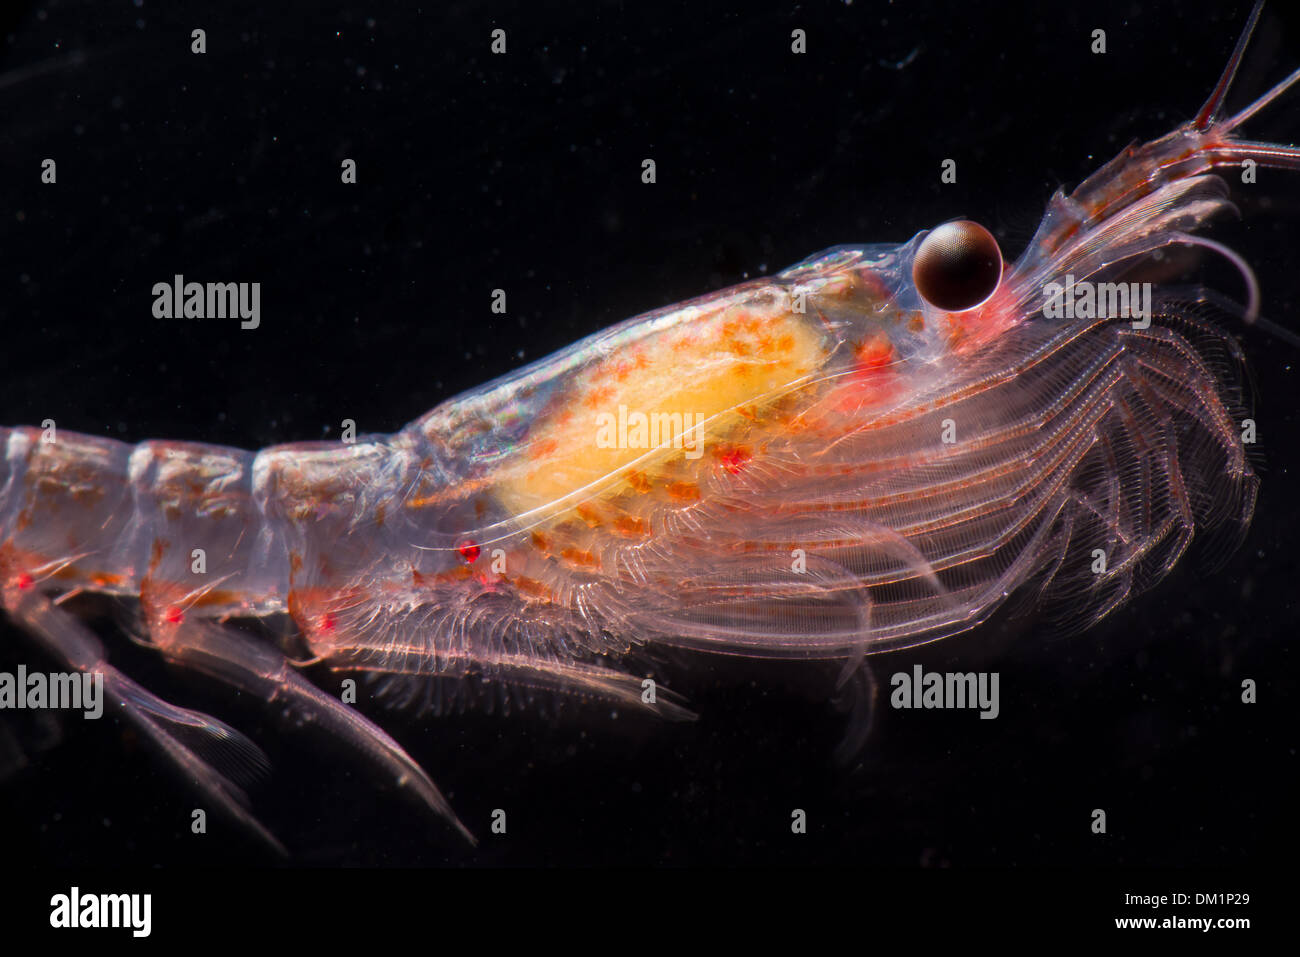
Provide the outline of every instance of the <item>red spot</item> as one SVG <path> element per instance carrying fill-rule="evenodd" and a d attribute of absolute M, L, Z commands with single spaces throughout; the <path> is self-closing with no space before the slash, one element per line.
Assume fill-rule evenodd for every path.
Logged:
<path fill-rule="evenodd" d="M 738 474 L 750 462 L 751 457 L 748 451 L 742 448 L 729 448 L 720 451 L 718 455 L 719 462 L 724 469 L 732 474 Z"/>
<path fill-rule="evenodd" d="M 895 357 L 893 348 L 888 338 L 877 336 L 871 338 L 858 347 L 856 357 L 858 370 L 865 373 L 877 372 L 893 363 Z"/>
<path fill-rule="evenodd" d="M 176 606 L 170 606 L 164 614 L 164 619 L 171 624 L 181 624 L 184 619 L 184 613 L 182 609 Z"/>
<path fill-rule="evenodd" d="M 34 581 L 31 575 L 25 572 L 19 574 L 16 581 L 19 589 L 24 590 L 30 589 L 33 585 Z"/>
<path fill-rule="evenodd" d="M 321 631 L 328 633 L 332 633 L 335 631 L 337 622 L 334 613 L 328 612 L 321 617 Z"/>
<path fill-rule="evenodd" d="M 472 540 L 467 540 L 459 546 L 457 550 L 463 560 L 468 564 L 473 564 L 479 556 L 481 551 L 478 545 Z"/>

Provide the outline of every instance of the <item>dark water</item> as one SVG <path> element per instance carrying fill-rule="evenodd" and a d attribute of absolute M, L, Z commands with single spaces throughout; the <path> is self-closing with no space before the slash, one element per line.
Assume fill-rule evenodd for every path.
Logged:
<path fill-rule="evenodd" d="M 331 4 L 146 3 L 29 4 L 7 14 L 0 72 L 0 422 L 38 423 L 131 441 L 161 436 L 247 447 L 336 436 L 345 417 L 365 431 L 393 431 L 441 401 L 628 316 L 776 270 L 834 243 L 899 241 L 958 214 L 987 223 L 1011 258 L 1026 244 L 1054 187 L 1076 182 L 1132 139 L 1158 136 L 1196 111 L 1224 64 L 1248 9 L 1244 3 L 1139 2 L 1038 5 L 735 4 L 728 14 L 685 4 L 593 4 L 583 13 L 523 3 L 340 8 Z M 871 742 L 850 769 L 830 759 L 846 721 L 831 703 L 833 668 L 683 659 L 671 682 L 702 716 L 694 725 L 657 725 L 596 709 L 557 723 L 528 714 L 416 720 L 361 702 L 429 771 L 484 843 L 472 852 L 328 743 L 284 727 L 256 703 L 171 672 L 102 619 L 116 662 L 169 700 L 211 709 L 264 745 L 276 771 L 253 795 L 255 810 L 303 862 L 325 864 L 846 864 L 900 867 L 1253 866 L 1291 861 L 1295 766 L 1296 504 L 1300 489 L 1295 349 L 1254 331 L 1238 331 L 1255 373 L 1263 492 L 1246 545 L 1210 572 L 1195 553 L 1156 589 L 1077 638 L 1051 640 L 1033 620 L 997 620 L 977 632 L 878 663 L 881 674 L 912 667 L 1000 672 L 1003 710 L 995 722 L 964 712 L 883 712 Z M 215 821 L 206 838 L 188 833 L 193 795 L 116 723 L 68 720 L 60 728 L 11 723 L 28 761 L 0 784 L 0 838 L 9 864 L 273 864 L 259 844 Z M 1293 250 L 1300 231 L 1300 175 L 1261 170 L 1257 185 L 1234 188 L 1245 218 L 1212 231 L 1257 268 L 1267 317 L 1300 326 Z M 151 286 L 173 276 L 262 282 L 262 327 L 153 319 Z M 1300 22 L 1282 9 L 1267 13 L 1232 100 L 1243 104 L 1300 64 Z M 1255 137 L 1294 141 L 1297 93 L 1251 125 Z M 0 667 L 42 662 L 8 623 L 0 627 Z M 1240 279 L 1208 261 L 1194 273 L 1240 299 Z M 494 808 L 509 812 L 508 836 L 487 836 Z M 488 55 L 489 32 L 507 29 L 508 55 Z M 39 184 L 39 162 L 58 159 L 58 186 Z M 359 184 L 339 184 L 342 158 L 358 160 Z M 508 289 L 508 316 L 488 311 L 495 287 Z M 809 54 L 790 54 L 791 29 L 807 30 Z M 193 27 L 207 29 L 207 55 L 188 52 Z M 958 159 L 958 183 L 939 184 L 943 158 Z M 809 833 L 790 834 L 791 809 L 808 811 Z M 1091 809 L 1107 809 L 1108 834 L 1090 833 Z M 1245 678 L 1259 682 L 1259 704 L 1239 703 Z M 658 183 L 640 183 L 642 158 L 656 159 Z M 1089 52 L 1092 29 L 1106 29 L 1108 52 Z"/>

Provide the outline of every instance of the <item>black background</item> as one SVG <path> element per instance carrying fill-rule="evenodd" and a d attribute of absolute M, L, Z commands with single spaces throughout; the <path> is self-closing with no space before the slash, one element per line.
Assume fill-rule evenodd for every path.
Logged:
<path fill-rule="evenodd" d="M 6 15 L 0 88 L 0 422 L 39 423 L 132 441 L 158 436 L 248 447 L 336 436 L 345 417 L 365 431 L 392 431 L 442 401 L 625 317 L 781 268 L 834 243 L 899 241 L 958 214 L 984 221 L 1013 258 L 1028 240 L 1054 187 L 1076 182 L 1133 138 L 1153 138 L 1194 113 L 1217 78 L 1248 12 L 1245 3 L 1126 2 L 1047 5 L 732 4 L 730 11 L 673 3 L 371 5 L 129 2 L 27 4 Z M 210 709 L 255 737 L 276 767 L 253 795 L 255 810 L 304 864 L 844 864 L 901 867 L 1259 865 L 1293 859 L 1294 671 L 1297 494 L 1296 351 L 1255 331 L 1240 331 L 1256 377 L 1263 490 L 1247 545 L 1209 573 L 1192 556 L 1156 589 L 1077 639 L 1051 640 L 1031 620 L 997 620 L 974 634 L 877 662 L 881 675 L 912 666 L 1000 671 L 1003 714 L 886 712 L 854 768 L 831 762 L 845 719 L 830 703 L 833 668 L 685 659 L 670 680 L 702 716 L 694 725 L 656 725 L 595 710 L 558 723 L 530 715 L 414 719 L 361 702 L 427 769 L 483 843 L 471 851 L 329 743 L 285 727 L 264 707 L 171 672 L 105 621 L 96 622 L 124 669 L 170 700 Z M 69 720 L 56 730 L 24 718 L 9 725 L 28 761 L 0 783 L 0 838 L 7 862 L 84 865 L 277 863 L 258 843 L 214 818 L 206 837 L 188 833 L 194 796 L 117 723 Z M 1266 316 L 1299 326 L 1293 252 L 1300 229 L 1300 176 L 1261 170 L 1258 185 L 1233 187 L 1246 218 L 1215 228 L 1259 270 Z M 178 272 L 195 280 L 262 282 L 262 325 L 153 319 L 151 285 Z M 1232 100 L 1242 105 L 1300 64 L 1297 19 L 1268 10 Z M 1296 93 L 1251 124 L 1250 134 L 1291 142 L 1297 135 Z M 9 624 L 0 625 L 0 668 L 43 663 Z M 1211 261 L 1196 272 L 1240 299 L 1240 279 Z M 1259 705 L 1238 703 L 1245 677 L 1260 682 Z M 491 809 L 508 810 L 509 834 L 489 834 Z M 40 185 L 42 158 L 58 160 L 58 185 Z M 508 290 L 508 316 L 488 311 L 494 287 Z M 507 30 L 508 55 L 489 55 L 489 33 Z M 359 185 L 339 183 L 344 157 L 357 159 Z M 790 54 L 791 29 L 808 31 L 808 55 Z M 794 807 L 809 812 L 809 834 L 789 833 Z M 940 185 L 939 163 L 956 158 L 958 183 Z M 207 55 L 189 53 L 192 28 L 207 30 Z M 1108 811 L 1109 834 L 1092 835 L 1089 813 Z M 1107 30 L 1108 53 L 1089 52 L 1092 29 Z M 640 183 L 643 158 L 656 159 L 658 183 Z"/>

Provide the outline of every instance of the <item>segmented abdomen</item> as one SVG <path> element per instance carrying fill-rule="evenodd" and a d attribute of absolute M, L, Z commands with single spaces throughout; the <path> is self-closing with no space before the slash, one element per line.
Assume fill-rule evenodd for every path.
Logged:
<path fill-rule="evenodd" d="M 81 588 L 142 597 L 147 610 L 175 614 L 186 609 L 212 618 L 230 614 L 261 615 L 283 608 L 287 587 L 287 560 L 274 526 L 263 521 L 253 480 L 254 454 L 222 447 L 174 442 L 146 442 L 136 445 L 54 429 L 0 429 L 5 452 L 0 490 L 0 545 L 5 573 L 34 575 L 50 590 L 65 591 Z"/>

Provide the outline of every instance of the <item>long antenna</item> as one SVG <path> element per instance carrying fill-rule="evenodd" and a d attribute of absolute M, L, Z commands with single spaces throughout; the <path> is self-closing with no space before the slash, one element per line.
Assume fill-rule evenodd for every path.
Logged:
<path fill-rule="evenodd" d="M 1264 0 L 1256 0 L 1245 27 L 1227 64 L 1216 86 L 1192 123 L 1192 128 L 1197 131 L 1205 131 L 1218 120 L 1228 91 L 1234 79 L 1248 43 L 1255 28 L 1263 8 Z"/>

